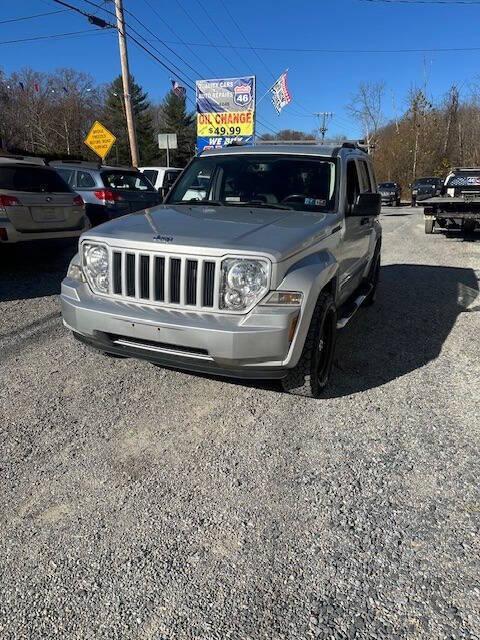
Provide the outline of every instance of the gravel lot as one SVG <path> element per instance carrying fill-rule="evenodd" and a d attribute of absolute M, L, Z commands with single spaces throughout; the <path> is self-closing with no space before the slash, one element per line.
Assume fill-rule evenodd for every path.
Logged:
<path fill-rule="evenodd" d="M 385 209 L 382 280 L 377 305 L 358 314 L 340 337 L 333 382 L 326 399 L 317 402 L 280 394 L 276 383 L 243 384 L 169 371 L 141 362 L 105 358 L 76 343 L 61 325 L 57 291 L 73 247 L 5 251 L 0 257 L 0 445 L 1 474 L 0 635 L 1 639 L 108 638 L 159 640 L 359 638 L 480 638 L 480 498 L 479 494 L 480 368 L 480 241 L 464 241 L 459 234 L 424 236 L 421 209 Z"/>

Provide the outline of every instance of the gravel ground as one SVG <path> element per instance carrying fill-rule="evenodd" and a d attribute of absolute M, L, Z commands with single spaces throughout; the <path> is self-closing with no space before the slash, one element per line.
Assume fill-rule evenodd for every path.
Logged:
<path fill-rule="evenodd" d="M 0 258 L 0 432 L 1 474 L 0 635 L 1 639 L 108 638 L 159 640 L 362 638 L 444 639 L 480 637 L 479 538 L 480 534 L 479 453 L 480 304 L 478 295 L 480 243 L 445 234 L 425 235 L 419 209 L 385 209 L 382 280 L 377 305 L 361 311 L 340 336 L 332 386 L 325 400 L 313 401 L 280 394 L 276 383 L 242 384 L 165 370 L 142 362 L 104 358 L 74 341 L 61 325 L 57 292 L 72 248 L 6 251 Z"/>

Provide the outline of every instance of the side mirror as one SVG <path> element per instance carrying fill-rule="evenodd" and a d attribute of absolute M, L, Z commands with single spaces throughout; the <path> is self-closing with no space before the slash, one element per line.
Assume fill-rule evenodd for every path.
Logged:
<path fill-rule="evenodd" d="M 381 195 L 378 193 L 363 193 L 358 195 L 356 202 L 352 209 L 351 216 L 368 216 L 370 217 L 379 215 L 381 211 Z"/>

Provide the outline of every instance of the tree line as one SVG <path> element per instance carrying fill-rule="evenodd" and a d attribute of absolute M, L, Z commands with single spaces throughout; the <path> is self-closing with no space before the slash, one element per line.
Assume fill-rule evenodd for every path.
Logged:
<path fill-rule="evenodd" d="M 378 181 L 397 181 L 405 188 L 416 179 L 429 176 L 445 177 L 451 167 L 467 166 L 480 167 L 480 90 L 474 83 L 463 97 L 457 85 L 452 85 L 444 97 L 435 103 L 429 96 L 426 88 L 413 87 L 406 96 L 404 112 L 388 122 L 384 116 L 384 107 L 389 93 L 384 83 L 361 84 L 348 106 L 350 113 L 361 125 L 365 139 L 372 149 Z"/>
<path fill-rule="evenodd" d="M 116 136 L 117 140 L 108 158 L 109 162 L 119 165 L 130 165 L 130 157 L 124 109 L 123 88 L 120 76 L 107 85 L 97 86 L 89 75 L 72 69 L 60 69 L 53 73 L 39 73 L 29 68 L 7 76 L 0 71 L 0 149 L 13 153 L 29 154 L 52 158 L 98 160 L 97 156 L 85 146 L 83 142 L 93 122 L 98 119 Z M 165 151 L 158 149 L 157 133 L 178 133 L 178 149 L 171 152 L 171 165 L 183 167 L 195 152 L 195 115 L 187 110 L 185 100 L 169 90 L 161 104 L 153 104 L 148 96 L 132 77 L 132 102 L 135 115 L 141 164 L 165 164 Z"/>
<path fill-rule="evenodd" d="M 385 106 L 391 94 L 384 83 L 361 83 L 347 107 L 352 117 L 358 121 L 373 155 L 379 181 L 394 180 L 406 187 L 420 176 L 445 176 L 451 166 L 480 166 L 480 88 L 473 84 L 463 96 L 455 84 L 437 103 L 431 100 L 425 87 L 411 89 L 398 115 L 391 121 L 385 117 Z M 62 69 L 47 74 L 26 69 L 7 76 L 0 71 L 0 149 L 12 152 L 54 157 L 97 160 L 96 156 L 82 143 L 94 120 L 101 120 L 118 139 L 107 160 L 114 164 L 130 164 L 121 77 L 116 78 L 108 85 L 96 85 L 90 75 L 70 69 Z M 157 149 L 157 133 L 177 132 L 179 148 L 172 152 L 172 165 L 183 167 L 195 153 L 195 113 L 187 111 L 185 99 L 170 90 L 159 104 L 155 104 L 132 78 L 132 100 L 136 121 L 141 164 L 165 164 L 165 151 Z M 275 135 L 265 134 L 259 140 L 311 140 L 318 133 L 285 129 Z M 340 135 L 335 141 L 347 139 Z"/>

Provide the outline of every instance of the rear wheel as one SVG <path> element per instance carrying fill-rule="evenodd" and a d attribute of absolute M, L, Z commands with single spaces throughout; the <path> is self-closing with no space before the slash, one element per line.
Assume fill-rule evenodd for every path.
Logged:
<path fill-rule="evenodd" d="M 428 234 L 432 234 L 434 229 L 435 221 L 430 219 L 425 219 L 425 233 Z"/>
<path fill-rule="evenodd" d="M 466 234 L 470 234 L 474 232 L 476 225 L 476 224 L 475 220 L 473 220 L 465 219 L 463 225 L 463 229 Z"/>
<path fill-rule="evenodd" d="M 337 313 L 333 297 L 329 293 L 323 292 L 319 297 L 312 318 L 302 354 L 298 363 L 293 369 L 289 369 L 287 375 L 282 381 L 283 389 L 289 393 L 305 397 L 318 398 L 326 387 L 329 381 L 335 352 Z"/>

